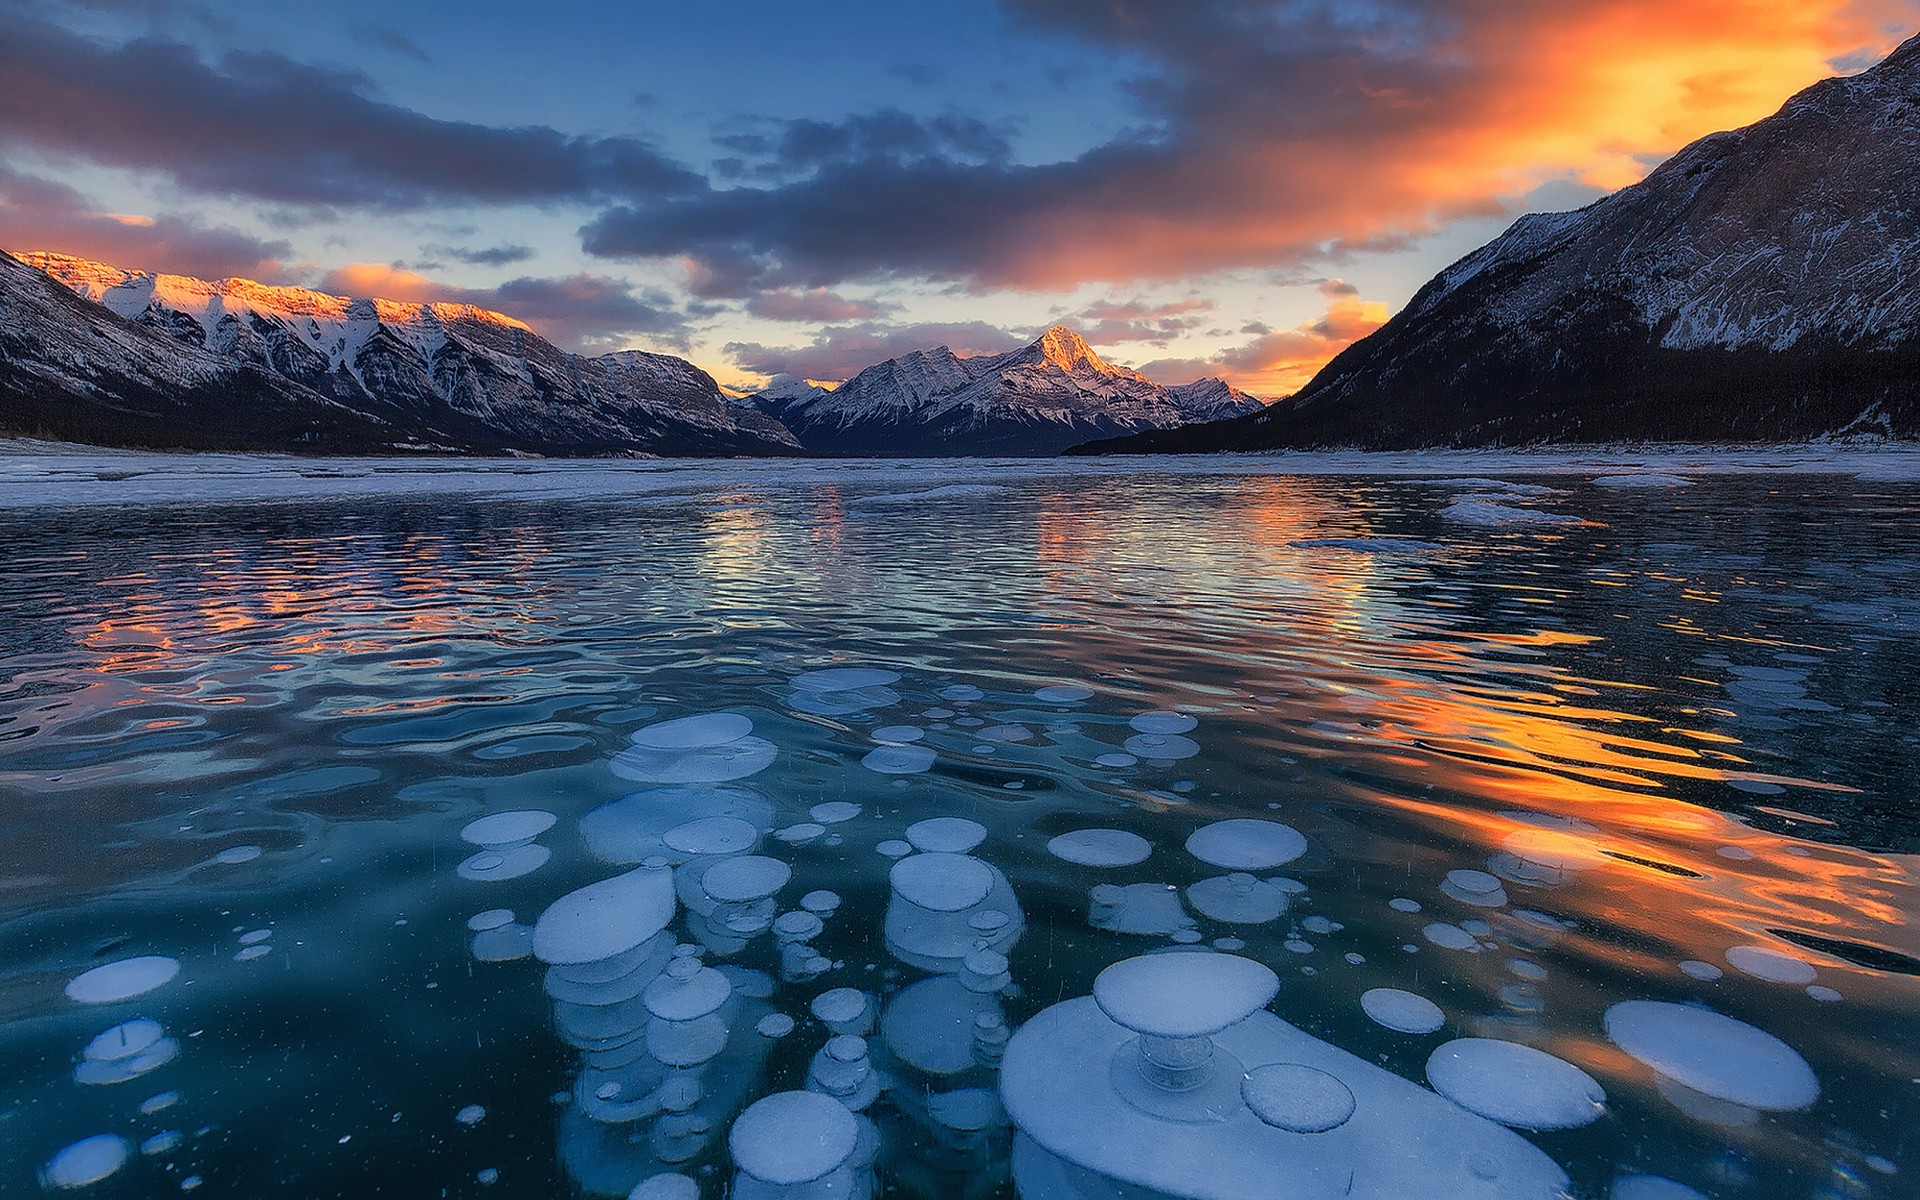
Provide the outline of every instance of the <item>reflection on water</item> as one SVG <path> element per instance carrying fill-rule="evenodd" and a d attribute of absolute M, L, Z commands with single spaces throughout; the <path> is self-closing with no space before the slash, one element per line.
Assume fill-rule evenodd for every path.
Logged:
<path fill-rule="evenodd" d="M 1044 475 L 908 497 L 797 471 L 719 484 L 693 498 L 532 503 L 438 499 L 80 509 L 0 515 L 0 1065 L 0 1195 L 74 1186 L 94 1194 L 589 1195 L 696 1195 L 1030 1195 L 1474 1195 L 1895 1197 L 1914 1194 L 1920 954 L 1912 873 L 1920 772 L 1920 487 L 1825 476 L 1704 480 L 1686 489 L 1238 475 Z M 1255 965 L 1198 987 L 1191 957 L 1101 977 L 1115 963 L 1177 947 Z M 1216 997 L 1227 1025 L 1198 1037 L 1160 1003 L 1187 991 Z M 1458 517 L 1516 506 L 1583 520 L 1480 525 Z"/>

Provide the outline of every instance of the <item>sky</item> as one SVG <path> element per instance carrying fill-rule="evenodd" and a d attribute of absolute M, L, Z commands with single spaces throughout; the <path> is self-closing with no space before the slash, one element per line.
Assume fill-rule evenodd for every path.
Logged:
<path fill-rule="evenodd" d="M 1762 119 L 1805 85 L 1868 67 L 1920 27 L 1920 0 L 1312 0 L 1244 4 L 1230 0 L 709 0 L 705 3 L 331 0 L 325 6 L 161 0 L 0 0 L 0 249 L 64 251 L 136 269 L 309 286 L 357 296 L 464 301 L 508 312 L 571 350 L 647 349 L 686 356 L 729 385 L 750 390 L 777 373 L 834 382 L 891 355 L 944 343 L 962 354 L 1004 351 L 1058 322 L 1079 330 L 1104 356 L 1167 384 L 1218 375 L 1269 399 L 1293 392 L 1338 350 L 1386 321 L 1429 277 L 1527 212 L 1574 208 L 1634 181 L 1695 137 Z"/>

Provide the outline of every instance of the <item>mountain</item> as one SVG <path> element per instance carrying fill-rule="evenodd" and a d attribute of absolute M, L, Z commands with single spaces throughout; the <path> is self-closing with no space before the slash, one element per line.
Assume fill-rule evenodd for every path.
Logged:
<path fill-rule="evenodd" d="M 1628 440 L 1793 440 L 1837 433 L 1920 437 L 1920 122 L 1920 38 L 1914 38 L 1868 72 L 1815 84 L 1759 123 L 1692 143 L 1638 183 L 1576 212 L 1524 216 L 1499 238 L 1444 270 L 1385 326 L 1340 354 L 1295 396 L 1251 417 L 1083 449 L 1151 452 L 1345 445 L 1382 448 Z"/>
<path fill-rule="evenodd" d="M 903 355 L 867 368 L 833 391 L 788 386 L 756 397 L 756 403 L 792 431 L 810 452 L 836 456 L 1049 455 L 1089 438 L 1164 428 L 1259 406 L 1259 401 L 1209 380 L 1181 389 L 1167 389 L 1132 371 L 1106 363 L 1074 332 L 1056 325 L 1027 346 L 999 355 L 960 357 L 944 346 Z"/>
<path fill-rule="evenodd" d="M 340 296 L 237 279 L 215 281 L 136 271 L 44 252 L 17 257 L 83 298 L 102 310 L 163 338 L 195 362 L 208 353 L 226 366 L 278 378 L 312 400 L 323 400 L 416 440 L 469 450 L 531 452 L 551 455 L 797 453 L 799 445 L 784 428 L 755 409 L 729 401 L 709 375 L 681 359 L 632 350 L 588 358 L 563 352 L 512 317 L 467 305 L 406 303 Z M 231 413 L 183 416 L 197 445 L 221 445 Z M 67 331 L 49 324 L 40 335 L 54 340 Z"/>

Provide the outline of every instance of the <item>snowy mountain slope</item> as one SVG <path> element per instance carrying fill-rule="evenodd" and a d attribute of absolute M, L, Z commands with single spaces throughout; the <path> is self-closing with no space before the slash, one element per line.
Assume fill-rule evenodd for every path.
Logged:
<path fill-rule="evenodd" d="M 1178 390 L 1165 388 L 1132 371 L 1105 363 L 1076 333 L 1056 325 L 1027 346 L 999 355 L 960 357 L 944 346 L 896 357 L 867 368 L 835 390 L 790 387 L 762 393 L 755 402 L 793 431 L 810 452 L 833 455 L 932 456 L 956 454 L 1046 455 L 1092 437 L 1163 428 L 1258 407 L 1260 401 L 1207 380 Z"/>
<path fill-rule="evenodd" d="M 1297 395 L 1256 416 L 1139 440 L 1120 450 L 1199 450 L 1328 445 L 1392 447 L 1634 439 L 1778 440 L 1845 432 L 1920 437 L 1920 111 L 1920 37 L 1865 73 L 1821 82 L 1792 98 L 1778 113 L 1742 130 L 1715 134 L 1686 147 L 1642 181 L 1576 212 L 1529 216 L 1428 283 L 1392 321 L 1336 358 Z"/>
<path fill-rule="evenodd" d="M 799 444 L 776 422 L 725 397 L 710 376 L 680 359 L 632 350 L 591 358 L 565 353 L 512 317 L 467 305 L 407 303 L 340 296 L 237 279 L 215 281 L 133 271 L 63 255 L 25 254 L 18 258 L 114 313 L 194 348 L 283 377 L 383 422 L 431 430 L 442 440 L 471 448 L 573 455 L 636 453 L 795 453 Z"/>

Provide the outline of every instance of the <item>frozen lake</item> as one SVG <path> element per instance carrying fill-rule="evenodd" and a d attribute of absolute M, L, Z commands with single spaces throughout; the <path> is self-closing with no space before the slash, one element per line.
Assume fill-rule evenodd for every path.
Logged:
<path fill-rule="evenodd" d="M 315 1197 L 789 1196 L 1284 1197 L 1430 1195 L 1646 1200 L 1911 1197 L 1920 1186 L 1920 893 L 1920 455 L 1847 449 L 1568 455 L 1497 453 L 1066 462 L 751 463 L 339 461 L 117 454 L 15 443 L 0 470 L 0 1195 Z"/>

